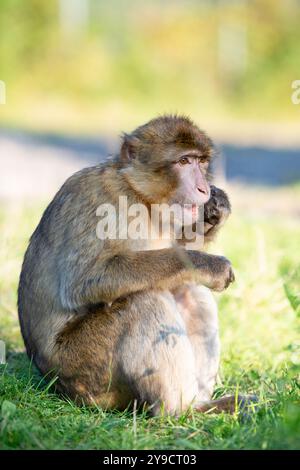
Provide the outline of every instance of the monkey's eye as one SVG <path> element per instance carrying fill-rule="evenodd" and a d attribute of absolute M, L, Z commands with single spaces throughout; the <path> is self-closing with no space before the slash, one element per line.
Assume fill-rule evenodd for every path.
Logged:
<path fill-rule="evenodd" d="M 199 166 L 201 164 L 208 164 L 208 160 L 207 160 L 206 156 L 202 156 L 197 158 Z"/>
<path fill-rule="evenodd" d="M 190 163 L 190 161 L 188 157 L 186 156 L 184 156 L 179 159 L 179 163 L 182 167 L 183 166 Z"/>

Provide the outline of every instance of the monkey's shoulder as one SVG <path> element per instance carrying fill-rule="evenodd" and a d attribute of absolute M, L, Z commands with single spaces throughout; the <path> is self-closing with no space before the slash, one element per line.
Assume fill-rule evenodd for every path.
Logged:
<path fill-rule="evenodd" d="M 116 172 L 114 165 L 106 162 L 104 162 L 95 166 L 87 167 L 80 170 L 69 177 L 64 183 L 58 192 L 56 196 L 61 197 L 68 193 L 75 195 L 89 194 L 94 189 L 101 188 L 101 183 L 107 174 L 114 173 Z"/>
<path fill-rule="evenodd" d="M 109 165 L 99 164 L 99 165 L 82 169 L 69 177 L 61 187 L 45 210 L 39 223 L 31 238 L 32 241 L 42 238 L 44 242 L 61 244 L 70 231 L 74 234 L 79 230 L 85 230 L 89 224 L 96 220 L 95 214 L 98 206 L 108 199 L 103 182 L 105 178 L 104 173 L 115 172 Z"/>

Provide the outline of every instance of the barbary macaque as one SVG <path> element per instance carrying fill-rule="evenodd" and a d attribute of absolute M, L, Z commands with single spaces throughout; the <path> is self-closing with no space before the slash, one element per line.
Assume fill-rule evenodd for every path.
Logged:
<path fill-rule="evenodd" d="M 97 208 L 105 204 L 112 205 L 117 211 L 119 196 L 126 196 L 129 207 L 134 204 L 143 204 L 149 212 L 152 204 L 179 204 L 192 223 L 196 222 L 200 212 L 204 212 L 204 241 L 210 241 L 229 215 L 230 205 L 227 195 L 221 190 L 209 184 L 207 176 L 213 149 L 212 141 L 189 118 L 178 116 L 163 116 L 149 122 L 128 135 L 124 135 L 119 153 L 114 159 L 90 168 L 86 168 L 70 177 L 64 184 L 45 211 L 39 224 L 32 236 L 24 260 L 19 284 L 18 301 L 20 324 L 28 355 L 44 375 L 57 375 L 56 389 L 77 402 L 109 408 L 125 409 L 136 400 L 138 404 L 147 406 L 152 415 L 158 414 L 163 407 L 165 413 L 178 415 L 191 407 L 204 412 L 212 407 L 215 411 L 232 410 L 235 405 L 234 396 L 211 401 L 219 365 L 220 350 L 219 345 L 217 308 L 211 290 L 223 291 L 234 279 L 231 263 L 225 257 L 208 254 L 203 250 L 191 249 L 171 239 L 154 240 L 149 237 L 138 241 L 123 237 L 100 239 L 97 235 Z"/>

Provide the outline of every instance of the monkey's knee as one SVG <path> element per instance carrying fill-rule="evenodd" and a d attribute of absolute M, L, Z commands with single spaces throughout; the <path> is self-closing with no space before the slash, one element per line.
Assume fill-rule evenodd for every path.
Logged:
<path fill-rule="evenodd" d="M 195 357 L 194 351 L 181 316 L 171 295 L 154 295 L 152 298 L 150 294 L 143 299 L 144 312 L 138 311 L 136 329 L 131 329 L 131 335 L 124 338 L 120 346 L 123 368 L 129 383 L 133 384 L 133 389 L 137 392 L 139 403 L 147 403 L 149 412 L 153 415 L 164 414 L 177 415 L 183 413 L 197 399 L 198 391 Z M 156 312 L 154 309 L 151 300 L 155 301 Z M 138 305 L 136 304 L 132 310 L 133 315 Z M 148 324 L 151 315 L 152 323 Z"/>

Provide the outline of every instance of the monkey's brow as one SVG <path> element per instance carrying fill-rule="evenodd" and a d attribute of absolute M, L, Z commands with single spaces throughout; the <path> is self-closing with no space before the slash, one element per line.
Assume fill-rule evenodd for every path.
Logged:
<path fill-rule="evenodd" d="M 197 149 L 184 149 L 180 154 L 181 158 L 183 156 L 189 156 L 197 158 L 198 157 L 204 156 L 204 153 Z"/>
<path fill-rule="evenodd" d="M 210 159 L 210 155 L 205 152 L 201 152 L 203 151 L 192 149 L 194 150 L 188 151 L 190 150 L 186 150 L 180 154 L 179 158 L 186 157 L 202 159 L 208 160 Z"/>

